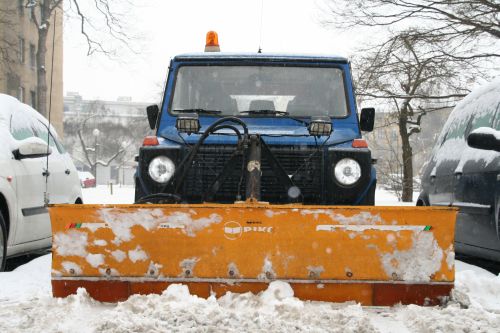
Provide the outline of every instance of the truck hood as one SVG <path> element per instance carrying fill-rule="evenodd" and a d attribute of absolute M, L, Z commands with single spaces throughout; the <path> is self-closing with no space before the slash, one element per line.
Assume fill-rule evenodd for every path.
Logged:
<path fill-rule="evenodd" d="M 258 134 L 262 136 L 266 143 L 273 145 L 314 145 L 318 144 L 333 145 L 351 141 L 360 137 L 358 133 L 351 128 L 347 127 L 334 128 L 333 133 L 328 137 L 316 137 L 310 136 L 306 126 L 280 126 L 252 125 L 248 127 L 250 134 Z M 199 139 L 202 134 L 178 134 L 176 127 L 168 127 L 163 129 L 159 135 L 164 138 L 170 141 L 181 144 L 185 142 L 189 144 L 195 144 Z M 222 135 L 210 135 L 205 141 L 206 144 L 235 144 L 237 141 L 233 131 L 229 130 L 221 130 L 217 131 Z M 201 131 L 203 133 L 208 126 L 202 126 Z M 243 129 L 237 125 L 236 127 L 243 133 Z"/>

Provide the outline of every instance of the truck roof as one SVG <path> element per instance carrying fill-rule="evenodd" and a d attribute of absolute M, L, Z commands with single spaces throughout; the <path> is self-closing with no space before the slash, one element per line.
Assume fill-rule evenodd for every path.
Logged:
<path fill-rule="evenodd" d="M 218 52 L 202 52 L 198 53 L 190 53 L 178 55 L 174 57 L 175 61 L 219 60 L 251 60 L 286 61 L 325 62 L 348 63 L 348 59 L 344 57 L 329 55 L 307 54 L 295 54 L 273 53 L 240 53 Z"/>

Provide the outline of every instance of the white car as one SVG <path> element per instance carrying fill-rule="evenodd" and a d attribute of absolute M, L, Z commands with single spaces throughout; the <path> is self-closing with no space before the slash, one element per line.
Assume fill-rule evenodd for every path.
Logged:
<path fill-rule="evenodd" d="M 49 248 L 51 244 L 51 226 L 45 199 L 48 198 L 49 203 L 82 203 L 81 189 L 77 171 L 69 155 L 64 149 L 54 129 L 51 127 L 49 140 L 48 122 L 43 116 L 29 106 L 8 95 L 0 94 L 0 239 L 0 271 L 4 270 L 6 257 L 13 256 Z"/>

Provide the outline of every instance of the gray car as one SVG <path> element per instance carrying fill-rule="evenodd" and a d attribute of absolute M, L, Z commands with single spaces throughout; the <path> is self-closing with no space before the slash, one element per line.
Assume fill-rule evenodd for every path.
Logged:
<path fill-rule="evenodd" d="M 500 261 L 500 146 L 500 77 L 492 82 L 475 90 L 463 99 L 453 110 L 444 126 L 432 153 L 430 160 L 422 174 L 422 190 L 416 205 L 453 206 L 460 209 L 457 220 L 455 242 L 456 252 L 489 260 Z"/>

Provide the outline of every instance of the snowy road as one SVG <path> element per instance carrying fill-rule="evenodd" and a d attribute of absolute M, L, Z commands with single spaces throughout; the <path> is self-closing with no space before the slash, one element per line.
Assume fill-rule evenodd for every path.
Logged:
<path fill-rule="evenodd" d="M 77 295 L 63 299 L 51 298 L 50 276 L 51 256 L 46 254 L 11 272 L 0 273 L 0 332 L 163 332 L 167 331 L 200 332 L 399 332 L 500 332 L 500 277 L 474 266 L 460 262 L 456 263 L 456 300 L 441 307 L 397 306 L 390 308 L 368 308 L 353 304 L 337 304 L 317 302 L 304 302 L 294 298 L 291 288 L 285 283 L 273 282 L 267 290 L 259 295 L 245 294 L 229 294 L 219 299 L 201 299 L 190 294 L 186 287 L 179 285 L 170 286 L 162 295 L 133 296 L 128 301 L 116 304 L 98 303 L 89 298 L 84 290 Z M 129 204 L 133 198 L 133 191 L 129 188 L 115 188 L 113 197 L 109 195 L 106 188 L 84 190 L 86 203 L 120 202 Z M 389 205 L 391 198 L 385 197 Z"/>
<path fill-rule="evenodd" d="M 211 298 L 206 300 L 190 295 L 186 287 L 174 284 L 161 295 L 135 296 L 125 302 L 114 305 L 99 303 L 89 298 L 84 290 L 77 295 L 63 299 L 52 299 L 50 285 L 50 255 L 45 255 L 9 273 L 0 273 L 0 332 L 163 332 L 167 331 L 198 332 L 289 332 L 293 331 L 330 332 L 500 332 L 500 277 L 476 267 L 458 261 L 456 289 L 463 299 L 461 303 L 452 302 L 443 307 L 398 306 L 391 308 L 365 308 L 355 304 L 334 304 L 318 302 L 303 302 L 293 297 L 290 287 L 285 283 L 275 282 L 264 292 L 259 295 L 245 294 L 230 294 L 219 299 Z"/>

